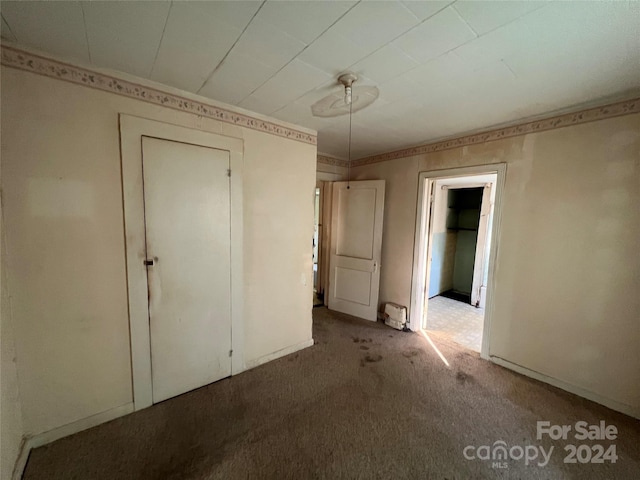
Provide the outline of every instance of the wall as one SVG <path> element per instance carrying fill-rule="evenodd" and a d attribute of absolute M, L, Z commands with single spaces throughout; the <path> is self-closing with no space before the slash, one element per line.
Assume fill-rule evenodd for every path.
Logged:
<path fill-rule="evenodd" d="M 0 279 L 1 295 L 0 322 L 0 354 L 1 358 L 0 385 L 0 430 L 1 434 L 0 449 L 0 479 L 10 479 L 20 451 L 22 439 L 22 420 L 17 375 L 13 325 L 11 315 L 10 301 L 7 289 L 5 261 L 6 249 L 4 238 L 5 230 L 3 220 L 0 224 L 0 236 L 2 260 Z M 0 219 L 2 212 L 0 208 Z"/>
<path fill-rule="evenodd" d="M 8 289 L 12 299 L 24 435 L 38 434 L 131 403 L 132 397 L 119 142 L 118 113 L 124 113 L 244 139 L 244 284 L 245 362 L 252 365 L 267 355 L 311 341 L 312 280 L 311 247 L 316 161 L 316 147 L 309 144 L 41 76 L 2 67 L 2 184 L 6 222 Z"/>
<path fill-rule="evenodd" d="M 495 310 L 492 318 L 490 354 L 578 388 L 618 409 L 640 415 L 640 328 L 638 320 L 640 309 L 640 258 L 637 241 L 640 236 L 640 161 L 640 114 L 633 114 L 609 119 L 357 167 L 352 170 L 358 179 L 385 179 L 387 183 L 380 301 L 409 305 L 410 300 L 418 172 L 501 162 L 507 163 L 501 227 L 496 264 Z"/>

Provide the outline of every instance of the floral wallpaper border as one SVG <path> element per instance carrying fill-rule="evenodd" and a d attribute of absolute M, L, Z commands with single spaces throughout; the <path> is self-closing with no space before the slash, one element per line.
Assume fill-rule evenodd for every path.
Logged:
<path fill-rule="evenodd" d="M 342 167 L 347 167 L 349 163 L 347 160 L 337 159 L 339 158 L 330 157 L 319 154 L 317 156 L 317 162 L 320 163 L 325 164 Z"/>
<path fill-rule="evenodd" d="M 634 113 L 640 113 L 640 98 L 636 98 L 607 105 L 561 115 L 485 132 L 460 137 L 376 155 L 354 160 L 351 166 L 358 166 L 434 152 L 507 138 L 521 135 L 581 124 Z"/>
<path fill-rule="evenodd" d="M 16 48 L 2 45 L 1 63 L 6 66 L 112 93 L 185 112 L 215 119 L 224 122 L 260 131 L 310 144 L 317 145 L 317 136 L 267 121 L 204 103 L 107 75 L 24 51 Z"/>
<path fill-rule="evenodd" d="M 317 146 L 317 136 L 244 114 L 238 113 L 125 80 L 27 52 L 10 46 L 2 45 L 1 63 L 6 66 L 113 93 L 197 115 L 295 140 Z M 455 138 L 371 156 L 352 161 L 351 166 L 358 166 L 434 152 L 506 138 L 635 113 L 640 113 L 640 98 L 611 104 L 485 132 Z M 348 161 L 325 156 L 319 154 L 317 162 L 337 166 L 348 166 Z"/>

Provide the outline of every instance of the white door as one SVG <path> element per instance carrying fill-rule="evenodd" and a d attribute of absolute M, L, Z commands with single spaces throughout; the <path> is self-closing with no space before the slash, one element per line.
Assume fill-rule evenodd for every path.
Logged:
<path fill-rule="evenodd" d="M 229 376 L 231 372 L 230 260 L 230 216 L 229 153 L 221 150 L 165 140 L 143 137 L 143 182 L 145 214 L 147 261 L 148 286 L 153 402 L 158 402 Z"/>
<path fill-rule="evenodd" d="M 484 186 L 482 198 L 477 236 L 473 275 L 471 294 L 471 305 L 479 306 L 480 302 L 480 296 L 481 288 L 483 283 L 485 266 L 487 264 L 485 257 L 488 253 L 487 247 L 487 241 L 489 230 L 489 220 L 491 208 L 491 190 L 492 184 L 488 184 Z"/>
<path fill-rule="evenodd" d="M 378 296 L 379 292 L 385 181 L 380 179 L 371 181 L 337 182 L 333 184 L 331 243 L 329 294 L 329 309 L 375 321 L 377 317 Z"/>

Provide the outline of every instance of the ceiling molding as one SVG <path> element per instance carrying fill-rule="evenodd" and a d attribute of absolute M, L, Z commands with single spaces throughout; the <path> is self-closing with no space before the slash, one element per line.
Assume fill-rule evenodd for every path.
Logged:
<path fill-rule="evenodd" d="M 206 103 L 165 91 L 136 83 L 128 80 L 32 53 L 13 47 L 2 45 L 1 62 L 4 66 L 21 70 L 91 88 L 108 92 L 177 110 L 214 119 L 223 122 L 267 133 L 313 145 L 317 145 L 317 135 L 269 121 Z"/>
<path fill-rule="evenodd" d="M 616 117 L 640 112 L 640 98 L 634 99 L 551 117 L 544 119 L 474 134 L 454 138 L 399 150 L 357 159 L 352 162 L 352 166 L 359 166 L 429 153 L 508 138 L 527 134 L 534 133 Z"/>
<path fill-rule="evenodd" d="M 336 166 L 343 167 L 348 167 L 349 163 L 347 160 L 337 159 L 339 158 L 329 157 L 324 155 L 318 154 L 317 157 L 317 162 L 319 163 Z"/>

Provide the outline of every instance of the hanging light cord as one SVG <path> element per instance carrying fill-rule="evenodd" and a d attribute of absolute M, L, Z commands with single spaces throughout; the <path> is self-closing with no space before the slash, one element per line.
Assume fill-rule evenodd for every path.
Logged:
<path fill-rule="evenodd" d="M 351 158 L 351 149 L 352 127 L 352 102 L 353 104 L 352 100 L 349 104 L 349 128 L 348 161 L 348 182 L 347 189 L 350 189 L 350 180 Z"/>

